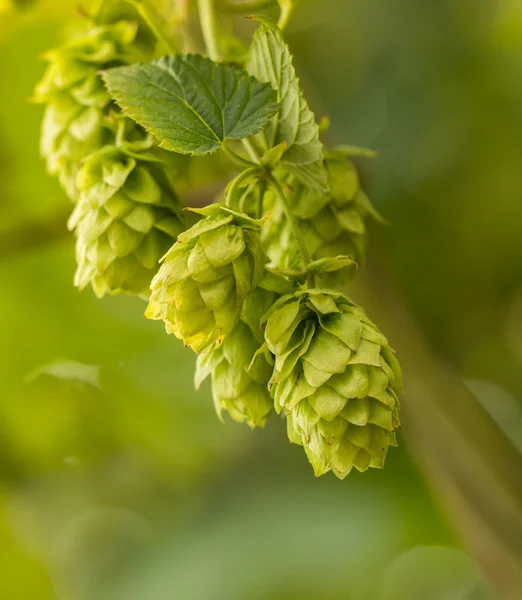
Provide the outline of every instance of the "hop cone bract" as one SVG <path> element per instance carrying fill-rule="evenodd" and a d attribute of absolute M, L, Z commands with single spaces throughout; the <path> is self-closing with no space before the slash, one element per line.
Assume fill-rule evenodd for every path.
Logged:
<path fill-rule="evenodd" d="M 340 294 L 318 289 L 285 296 L 275 303 L 266 322 L 265 337 L 268 348 L 275 356 L 275 367 L 271 385 L 276 411 L 286 413 L 290 441 L 303 446 L 316 474 L 320 475 L 330 470 L 343 479 L 354 467 L 362 472 L 369 467 L 383 468 L 388 445 L 396 445 L 395 430 L 399 426 L 398 401 L 402 379 L 400 367 L 386 340 L 361 309 Z"/>
<path fill-rule="evenodd" d="M 245 299 L 257 285 L 263 272 L 264 262 L 257 222 L 244 215 L 232 211 L 217 204 L 196 211 L 205 217 L 178 237 L 178 241 L 168 252 L 158 273 L 152 282 L 150 302 L 146 314 L 147 318 L 162 319 L 165 323 L 167 332 L 174 334 L 197 352 L 217 341 L 222 341 L 234 328 L 239 320 Z"/>
<path fill-rule="evenodd" d="M 196 374 L 196 388 L 210 373 L 212 384 L 212 393 L 216 410 L 219 416 L 225 411 L 237 422 L 245 422 L 251 427 L 262 426 L 273 411 L 273 403 L 267 386 L 273 371 L 273 362 L 268 350 L 258 351 L 263 342 L 260 324 L 261 318 L 277 298 L 275 293 L 258 287 L 245 301 L 240 321 L 229 335 L 223 341 L 207 348 L 198 356 Z"/>
<path fill-rule="evenodd" d="M 128 153 L 113 146 L 106 146 L 82 162 L 76 181 L 79 192 L 79 200 L 70 218 L 69 226 L 77 235 L 76 251 L 78 267 L 75 276 L 75 285 L 82 289 L 90 283 L 98 296 L 103 296 L 106 292 L 113 293 L 125 292 L 144 295 L 148 295 L 150 281 L 159 268 L 159 261 L 184 228 L 184 219 L 178 199 L 160 163 L 154 161 L 154 153 Z"/>
<path fill-rule="evenodd" d="M 100 70 L 145 59 L 150 56 L 143 44 L 136 44 L 139 28 L 137 22 L 124 20 L 110 24 L 93 26 L 80 36 L 45 54 L 50 63 L 42 79 L 36 87 L 34 100 L 46 104 L 41 137 L 41 152 L 46 160 L 49 173 L 58 175 L 61 185 L 74 201 L 77 195 L 75 185 L 77 164 L 86 156 L 113 139 L 105 124 L 105 117 L 112 102 L 99 74 Z"/>

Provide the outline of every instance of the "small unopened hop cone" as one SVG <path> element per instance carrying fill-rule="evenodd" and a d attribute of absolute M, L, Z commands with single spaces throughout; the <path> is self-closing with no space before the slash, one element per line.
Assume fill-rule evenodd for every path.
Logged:
<path fill-rule="evenodd" d="M 401 369 L 386 339 L 366 316 L 363 310 L 338 293 L 318 290 L 309 290 L 286 296 L 275 303 L 266 321 L 265 336 L 267 347 L 275 356 L 275 366 L 270 385 L 276 411 L 286 413 L 290 441 L 303 446 L 317 477 L 331 470 L 341 479 L 347 476 L 353 467 L 363 472 L 369 467 L 383 468 L 388 446 L 396 444 L 395 430 L 399 427 L 398 395 L 401 391 Z"/>
<path fill-rule="evenodd" d="M 327 170 L 330 190 L 330 195 L 320 195 L 287 175 L 282 174 L 282 185 L 286 190 L 291 209 L 305 243 L 312 258 L 317 259 L 342 255 L 349 256 L 358 264 L 364 262 L 366 239 L 366 222 L 370 219 L 383 221 L 360 186 L 358 173 L 352 162 L 340 157 L 332 156 L 323 161 Z M 281 206 L 269 191 L 265 196 L 265 208 L 271 214 L 264 225 L 262 235 L 267 253 L 273 265 L 279 268 L 293 268 L 300 264 L 301 256 L 293 240 L 292 230 Z M 330 286 L 344 284 L 355 274 L 355 265 L 334 273 L 322 274 L 322 284 Z"/>
<path fill-rule="evenodd" d="M 260 239 L 258 223 L 245 215 L 234 212 L 218 204 L 194 211 L 205 217 L 179 236 L 178 240 L 165 256 L 159 272 L 152 281 L 150 301 L 146 313 L 147 318 L 164 320 L 167 333 L 172 333 L 198 353 L 215 342 L 222 342 L 233 330 L 239 320 L 246 297 L 254 290 L 262 275 L 265 261 Z"/>
<path fill-rule="evenodd" d="M 148 59 L 152 54 L 154 46 L 138 39 L 140 28 L 137 22 L 123 20 L 115 23 L 97 26 L 93 24 L 84 34 L 45 54 L 50 64 L 35 89 L 34 100 L 46 104 L 42 128 L 40 148 L 50 174 L 57 175 L 62 186 L 74 202 L 78 198 L 75 184 L 77 165 L 83 158 L 111 140 L 111 134 L 106 128 L 104 121 L 112 102 L 98 72 L 107 68 Z"/>
<path fill-rule="evenodd" d="M 273 402 L 267 387 L 273 370 L 272 358 L 267 350 L 257 352 L 264 342 L 260 327 L 261 318 L 278 297 L 275 293 L 258 287 L 246 300 L 240 320 L 232 332 L 221 344 L 217 343 L 204 350 L 198 357 L 195 380 L 197 389 L 207 377 L 211 374 L 212 392 L 216 411 L 221 419 L 223 411 L 227 412 L 232 419 L 240 423 L 247 423 L 251 428 L 264 426 L 267 419 L 273 412 Z"/>
<path fill-rule="evenodd" d="M 69 228 L 74 230 L 77 238 L 76 253 L 78 266 L 75 276 L 75 285 L 82 289 L 90 283 L 98 298 L 107 293 L 115 294 L 123 292 L 148 296 L 150 281 L 159 268 L 159 260 L 172 245 L 186 225 L 179 201 L 161 163 L 157 162 L 153 153 L 126 152 L 114 146 L 107 146 L 85 159 L 79 171 L 76 182 L 80 197 L 69 221 Z"/>

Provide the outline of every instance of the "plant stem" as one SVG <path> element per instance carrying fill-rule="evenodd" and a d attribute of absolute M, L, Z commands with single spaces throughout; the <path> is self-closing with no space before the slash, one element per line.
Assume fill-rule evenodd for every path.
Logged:
<path fill-rule="evenodd" d="M 252 175 L 260 172 L 259 167 L 250 167 L 241 173 L 232 181 L 228 190 L 226 194 L 226 206 L 230 208 L 228 199 L 233 195 L 238 187 L 247 179 Z"/>
<path fill-rule="evenodd" d="M 286 0 L 278 0 L 280 8 L 280 16 L 277 24 L 280 29 L 283 30 L 285 29 L 290 19 L 291 15 L 293 11 L 293 3 Z"/>
<path fill-rule="evenodd" d="M 277 180 L 272 175 L 268 175 L 268 180 L 280 202 L 302 256 L 304 268 L 306 271 L 312 261 L 304 239 L 293 216 L 285 194 Z M 308 273 L 308 284 L 313 287 L 315 283 L 313 273 Z"/>
<path fill-rule="evenodd" d="M 227 143 L 222 143 L 221 147 L 223 150 L 235 163 L 244 168 L 256 167 L 259 168 L 259 163 L 251 161 L 247 159 L 233 151 L 230 147 L 225 144 Z"/>
<path fill-rule="evenodd" d="M 125 132 L 126 120 L 122 120 L 118 123 L 117 127 L 115 139 L 115 143 L 116 147 L 121 148 L 125 140 Z"/>
<path fill-rule="evenodd" d="M 209 57 L 214 61 L 220 61 L 222 57 L 219 45 L 218 38 L 217 20 L 214 8 L 214 0 L 198 0 L 199 17 L 203 36 Z"/>
<path fill-rule="evenodd" d="M 260 160 L 258 155 L 253 145 L 249 139 L 244 137 L 241 141 L 251 160 L 256 163 L 260 164 Z"/>

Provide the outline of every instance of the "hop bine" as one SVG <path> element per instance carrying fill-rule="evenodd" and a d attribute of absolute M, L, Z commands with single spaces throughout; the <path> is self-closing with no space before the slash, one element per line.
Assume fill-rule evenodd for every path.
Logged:
<path fill-rule="evenodd" d="M 198 352 L 217 341 L 222 342 L 233 330 L 239 320 L 245 299 L 255 288 L 263 273 L 264 256 L 259 235 L 259 223 L 245 215 L 236 213 L 220 205 L 215 204 L 196 211 L 205 217 L 188 230 L 178 236 L 178 240 L 166 255 L 158 273 L 152 281 L 150 302 L 146 312 L 148 318 L 164 320 L 168 333 L 173 333 L 186 344 Z"/>
<path fill-rule="evenodd" d="M 184 219 L 179 202 L 162 164 L 156 157 L 155 151 L 131 151 L 132 144 L 127 144 L 127 150 L 113 146 L 106 146 L 86 159 L 82 164 L 76 178 L 76 185 L 79 191 L 79 200 L 69 220 L 69 228 L 74 229 L 77 237 L 76 250 L 78 267 L 75 276 L 75 283 L 81 290 L 90 283 L 99 298 L 106 293 L 126 292 L 147 296 L 151 279 L 157 271 L 159 260 L 173 243 L 184 228 Z M 135 142 L 142 147 L 143 142 Z"/>
<path fill-rule="evenodd" d="M 303 446 L 317 476 L 331 470 L 342 480 L 354 467 L 362 472 L 369 467 L 383 468 L 388 445 L 396 445 L 395 429 L 399 427 L 398 402 L 402 379 L 400 367 L 386 339 L 366 316 L 363 310 L 338 293 L 321 290 L 308 290 L 285 296 L 275 303 L 268 315 L 265 328 L 266 345 L 275 358 L 275 368 L 270 384 L 276 411 L 286 413 L 290 441 Z"/>
<path fill-rule="evenodd" d="M 46 104 L 41 136 L 40 148 L 50 174 L 57 175 L 62 186 L 73 201 L 77 200 L 77 190 L 75 184 L 78 163 L 91 153 L 115 138 L 108 128 L 105 118 L 113 105 L 112 100 L 98 73 L 106 68 L 148 59 L 152 56 L 154 45 L 136 21 L 122 20 L 114 23 L 99 25 L 91 25 L 87 31 L 63 45 L 45 54 L 50 63 L 41 81 L 36 86 L 34 100 Z"/>

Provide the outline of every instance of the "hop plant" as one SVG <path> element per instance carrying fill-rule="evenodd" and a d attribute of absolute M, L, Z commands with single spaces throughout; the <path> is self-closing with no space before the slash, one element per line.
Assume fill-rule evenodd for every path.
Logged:
<path fill-rule="evenodd" d="M 260 319 L 277 298 L 277 293 L 259 287 L 246 298 L 240 320 L 232 332 L 221 344 L 217 343 L 206 349 L 198 356 L 195 380 L 197 389 L 210 374 L 212 382 L 212 393 L 216 410 L 220 419 L 223 411 L 227 411 L 234 420 L 241 423 L 245 422 L 251 427 L 264 426 L 266 420 L 273 412 L 273 403 L 267 387 L 273 368 L 272 357 L 268 351 L 257 352 L 263 342 L 263 338 L 260 327 Z"/>
<path fill-rule="evenodd" d="M 263 273 L 264 256 L 260 241 L 258 223 L 247 216 L 232 211 L 222 206 L 215 204 L 196 211 L 205 217 L 188 230 L 178 236 L 178 240 L 165 256 L 162 266 L 152 282 L 150 302 L 146 312 L 148 318 L 161 319 L 165 322 L 167 333 L 173 333 L 186 344 L 198 352 L 217 341 L 221 342 L 232 332 L 239 320 L 245 299 L 255 288 Z"/>
<path fill-rule="evenodd" d="M 145 317 L 164 321 L 165 328 L 197 352 L 196 388 L 209 376 L 216 410 L 252 427 L 262 426 L 274 411 L 286 415 L 289 439 L 303 446 L 317 476 L 331 470 L 342 479 L 354 468 L 383 467 L 388 447 L 396 444 L 402 372 L 386 339 L 361 309 L 333 289 L 346 283 L 364 257 L 367 221 L 380 218 L 361 188 L 357 170 L 349 158 L 362 150 L 344 146 L 325 152 L 320 137 L 328 119 L 318 124 L 305 98 L 282 30 L 291 13 L 292 2 L 280 2 L 279 27 L 265 16 L 252 17 L 261 22 L 248 49 L 233 36 L 231 13 L 215 14 L 221 4 L 202 0 L 189 12 L 185 2 L 98 1 L 87 31 L 47 55 L 50 64 L 36 91 L 36 99 L 46 104 L 41 146 L 50 172 L 56 174 L 76 205 L 68 225 L 76 233 L 77 270 L 74 283 L 81 288 L 91 284 L 96 294 L 127 292 L 150 297 Z M 218 201 L 194 212 L 199 215 L 187 231 L 175 187 L 194 195 L 207 188 L 210 179 L 224 181 L 234 166 L 239 170 L 228 186 L 216 192 Z M 181 34 L 197 11 L 208 56 L 195 55 L 192 40 L 198 37 Z M 182 48 L 184 52 L 150 61 L 156 49 Z"/>
<path fill-rule="evenodd" d="M 47 52 L 45 56 L 50 63 L 41 80 L 36 86 L 34 100 L 46 104 L 42 128 L 40 148 L 50 174 L 57 175 L 62 186 L 73 201 L 77 200 L 76 177 L 78 163 L 88 155 L 113 139 L 113 135 L 107 127 L 105 118 L 113 102 L 101 79 L 99 72 L 109 67 L 126 64 L 149 58 L 154 48 L 147 36 L 141 34 L 140 26 L 137 21 L 121 20 L 115 23 L 90 26 L 86 32 L 55 49 Z"/>
<path fill-rule="evenodd" d="M 364 472 L 368 467 L 383 468 L 388 445 L 396 445 L 395 429 L 399 427 L 398 402 L 402 379 L 400 367 L 386 339 L 366 316 L 363 310 L 338 293 L 320 290 L 308 290 L 285 296 L 275 303 L 267 317 L 265 335 L 267 347 L 275 357 L 275 369 L 270 383 L 277 413 L 283 411 L 287 418 L 289 440 L 303 446 L 317 476 L 332 470 L 338 478 L 344 478 L 354 468 Z"/>
<path fill-rule="evenodd" d="M 76 250 L 78 267 L 75 276 L 75 285 L 82 289 L 90 283 L 97 296 L 123 292 L 147 295 L 151 279 L 157 271 L 159 260 L 173 243 L 184 228 L 184 218 L 177 198 L 161 164 L 153 152 L 124 150 L 115 146 L 106 146 L 88 157 L 82 164 L 77 175 L 76 184 L 79 191 L 79 200 L 69 220 L 69 228 L 74 229 L 77 237 Z"/>
<path fill-rule="evenodd" d="M 357 264 L 364 261 L 366 238 L 366 221 L 370 218 L 382 220 L 361 188 L 358 173 L 353 163 L 340 156 L 334 154 L 325 159 L 330 192 L 322 195 L 283 172 L 282 177 L 282 185 L 286 188 L 291 209 L 305 243 L 312 258 L 318 259 L 343 255 L 351 257 Z M 263 228 L 262 234 L 267 254 L 273 265 L 282 268 L 292 268 L 298 265 L 301 257 L 293 241 L 293 232 L 281 206 L 270 190 L 265 196 L 265 210 L 269 211 L 270 215 Z M 328 278 L 323 282 L 329 284 L 345 283 L 355 271 L 353 265 L 349 269 Z"/>

